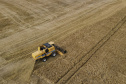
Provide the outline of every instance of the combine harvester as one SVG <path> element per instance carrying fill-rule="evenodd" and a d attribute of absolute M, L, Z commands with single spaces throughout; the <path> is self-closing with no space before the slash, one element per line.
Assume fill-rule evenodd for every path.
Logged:
<path fill-rule="evenodd" d="M 50 56 L 51 56 L 55 57 L 57 54 L 57 53 L 61 55 L 65 54 L 66 52 L 66 50 L 64 50 L 58 46 L 53 43 L 55 42 L 50 42 L 43 44 L 43 45 L 38 47 L 38 51 L 37 51 L 33 53 L 32 54 L 33 59 L 35 60 L 42 59 L 44 63 L 45 62 L 46 62 L 47 59 L 46 58 Z"/>

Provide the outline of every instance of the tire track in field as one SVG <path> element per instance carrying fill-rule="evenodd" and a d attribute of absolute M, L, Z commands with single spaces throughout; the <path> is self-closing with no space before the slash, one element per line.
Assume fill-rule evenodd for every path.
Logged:
<path fill-rule="evenodd" d="M 62 10 L 63 9 L 64 11 L 61 11 L 62 13 L 59 13 L 57 14 L 49 11 L 48 8 L 45 7 L 44 5 L 42 5 L 42 8 L 39 7 L 40 7 L 35 5 L 35 7 L 41 9 L 47 12 L 45 16 L 49 13 L 50 14 L 50 13 L 53 13 L 52 15 L 55 16 L 48 20 L 52 20 L 58 18 L 66 14 L 68 14 L 69 12 L 73 12 L 76 8 L 80 7 L 81 10 L 82 6 L 80 7 L 80 5 L 83 5 L 83 3 L 80 2 L 79 3 L 74 3 L 74 5 L 73 4 L 70 4 L 67 6 L 67 8 L 63 6 L 61 7 L 60 4 L 57 3 L 57 1 L 54 1 L 52 3 L 55 3 L 57 6 L 59 6 L 58 10 L 60 8 L 60 10 Z M 42 21 L 40 20 L 36 22 L 35 25 L 39 24 L 38 25 L 42 23 L 40 23 Z M 56 14 L 56 15 L 53 14 Z M 75 6 L 75 5 L 77 5 Z M 78 9 L 78 10 L 80 10 Z M 39 22 L 37 23 L 37 22 Z M 33 1 L 34 2 L 34 1 Z M 98 2 L 97 2 L 98 3 Z M 43 3 L 42 3 L 43 4 Z M 53 7 L 53 6 L 52 6 Z M 63 9 L 64 8 L 64 9 Z"/>
<path fill-rule="evenodd" d="M 30 2 L 26 2 L 27 1 L 19 3 L 17 5 L 15 1 L 12 1 L 8 3 L 4 1 L 0 1 L 6 5 L 8 6 L 11 6 L 11 5 L 15 7 L 18 9 L 18 8 L 21 8 L 21 9 L 26 11 L 28 10 L 28 12 L 32 13 L 33 11 L 37 9 L 38 10 L 38 9 L 43 9 L 40 7 L 30 3 Z M 43 21 L 42 20 L 36 21 L 35 22 L 39 22 L 37 24 L 43 23 Z M 46 15 L 43 16 L 47 16 L 47 14 L 50 15 L 48 12 L 50 11 L 45 10 L 44 12 L 46 11 Z M 36 16 L 38 16 L 36 13 L 35 14 L 33 13 L 35 18 L 36 18 Z M 19 20 L 20 18 L 18 17 L 18 19 L 17 19 L 17 17 L 14 19 Z M 28 6 L 27 8 L 27 5 L 30 5 L 31 7 Z M 39 19 L 40 19 L 40 16 L 39 16 Z M 26 5 L 24 5 L 25 3 Z M 52 6 L 54 6 L 52 5 Z M 31 11 L 31 10 L 33 10 Z M 54 2 L 53 2 L 54 3 Z M 14 4 L 14 5 L 13 4 Z M 22 4 L 23 4 L 23 5 Z M 58 4 L 57 4 L 58 5 Z M 59 8 L 58 8 L 59 9 Z M 41 13 L 41 12 L 40 12 Z M 9 13 L 8 13 L 9 14 Z M 41 14 L 42 15 L 42 14 Z M 10 15 L 11 16 L 11 15 Z M 42 19 L 42 18 L 41 19 Z M 20 21 L 21 22 L 21 21 Z M 31 23 L 31 22 L 30 22 Z M 16 32 L 16 31 L 15 32 Z"/>
<path fill-rule="evenodd" d="M 30 28 L 32 25 L 30 23 L 26 22 L 24 17 L 25 15 L 25 17 L 28 16 L 28 18 L 32 18 L 32 16 L 29 17 L 28 15 L 30 14 L 26 11 L 28 10 L 29 12 L 30 8 L 29 10 L 27 9 L 23 10 L 25 9 L 20 9 L 24 6 L 16 5 L 18 3 L 13 3 L 6 1 L 0 1 L 0 4 L 2 4 L 2 8 L 4 8 L 4 10 L 1 10 L 3 14 L 10 18 L 11 20 L 12 18 L 12 22 L 13 21 L 17 24 L 18 24 L 17 28 L 13 33 L 17 32 L 15 33 L 22 31 L 23 29 Z M 23 14 L 23 18 L 22 20 L 22 16 Z M 19 27 L 20 25 L 20 29 Z"/>
<path fill-rule="evenodd" d="M 23 51 L 21 50 L 21 52 L 15 52 L 15 54 L 12 54 L 12 56 L 20 55 L 22 51 L 22 55 L 20 56 L 19 59 L 25 58 L 27 57 L 30 56 L 31 52 L 32 51 L 36 49 L 34 47 L 35 47 L 35 45 L 33 47 L 31 50 L 30 48 L 27 48 L 27 50 L 24 49 Z M 28 53 L 30 49 L 30 53 Z M 11 62 L 12 60 L 7 62 Z M 26 56 L 23 56 L 25 54 Z M 62 36 L 63 38 L 64 36 Z M 37 44 L 37 42 L 35 44 Z M 38 42 L 39 44 L 40 42 Z M 23 56 L 23 57 L 21 57 L 21 56 Z M 18 59 L 18 57 L 16 59 Z M 15 59 L 13 60 L 14 61 Z M 49 41 L 49 40 L 48 40 Z M 32 47 L 32 46 L 31 47 Z M 37 47 L 37 46 L 36 46 Z M 17 53 L 17 54 L 16 54 Z M 11 54 L 10 54 L 11 55 Z"/>
<path fill-rule="evenodd" d="M 35 40 L 37 38 L 39 39 L 41 37 L 41 38 L 44 37 L 47 32 L 44 32 L 44 35 L 43 35 L 40 33 L 39 35 L 38 34 L 35 36 L 27 40 Z M 81 18 L 82 15 L 78 16 L 78 19 L 77 20 L 75 20 L 74 19 L 70 21 L 70 24 L 72 24 L 76 22 L 79 20 L 83 19 L 83 18 Z M 22 42 L 24 42 L 24 40 L 26 40 L 26 39 L 22 40 L 22 42 L 19 41 L 21 43 L 17 43 L 18 45 L 15 46 L 22 45 L 18 47 L 24 46 L 23 45 L 26 45 L 22 43 Z M 48 34 L 53 34 L 55 32 L 59 31 L 59 30 L 56 30 L 57 28 L 55 29 L 56 31 L 52 31 L 52 29 L 48 31 L 48 32 L 52 32 Z M 85 15 L 100 7 L 100 6 L 89 11 Z M 62 30 L 64 30 L 64 27 L 68 25 L 64 25 L 64 24 L 61 25 L 60 26 L 64 26 L 62 27 Z M 13 45 L 15 45 L 14 43 Z M 61 27 L 60 30 L 61 30 Z M 23 45 L 20 44 L 23 44 Z M 75 19 L 76 19 L 76 18 Z M 85 19 L 85 18 L 84 19 Z M 69 26 L 69 25 L 68 26 Z M 59 28 L 59 27 L 58 27 Z"/>
<path fill-rule="evenodd" d="M 28 56 L 30 56 L 32 51 L 36 49 L 35 47 L 35 45 L 42 42 L 37 42 L 33 46 L 30 46 L 29 48 L 23 50 L 20 50 L 19 51 L 17 50 L 17 52 L 14 52 L 14 54 L 9 54 L 8 56 L 13 56 L 13 59 L 8 61 L 7 63 L 10 62 L 14 61 L 14 60 L 19 60 L 19 59 L 28 58 Z M 58 38 L 58 37 L 60 34 L 58 34 L 56 36 Z M 45 39 L 46 41 L 49 41 L 49 39 L 47 39 L 47 40 Z M 50 39 L 55 38 L 55 37 L 50 38 Z M 21 55 L 20 57 L 17 57 L 17 56 Z M 16 58 L 14 58 L 14 56 L 16 56 Z M 64 36 L 61 35 L 63 38 Z M 41 38 L 38 38 L 38 39 L 41 39 Z M 31 47 L 33 48 L 31 49 Z M 35 39 L 34 42 L 35 42 Z M 81 17 L 81 16 L 79 18 Z M 65 34 L 63 33 L 63 34 Z M 91 11 L 91 10 L 90 10 Z M 80 26 L 80 25 L 79 26 Z M 67 30 L 66 30 L 67 31 Z M 33 40 L 33 39 L 32 39 Z M 29 42 L 30 42 L 30 41 Z M 32 42 L 33 42 L 33 41 Z M 29 43 L 28 44 L 29 44 Z M 25 46 L 25 45 L 24 45 Z M 36 46 L 37 47 L 37 46 Z M 4 55 L 5 56 L 5 55 Z"/>
<path fill-rule="evenodd" d="M 126 16 L 111 30 L 111 31 L 97 43 L 92 49 L 88 52 L 76 63 L 74 67 L 70 69 L 67 73 L 62 76 L 61 79 L 60 79 L 55 83 L 59 84 L 63 84 L 67 83 L 72 76 L 85 64 L 86 64 L 91 57 L 106 43 L 113 35 L 117 32 L 126 21 Z"/>
<path fill-rule="evenodd" d="M 42 16 L 41 11 L 42 12 L 41 10 L 40 13 L 41 15 L 38 15 L 36 11 L 37 9 L 38 11 L 38 8 L 34 8 L 33 5 L 34 4 L 29 4 L 29 2 L 27 2 L 26 0 L 19 2 L 18 0 L 19 3 L 16 2 L 18 1 L 12 1 L 7 3 L 7 1 L 1 1 L 4 3 L 8 6 L 10 6 L 10 9 L 12 4 L 13 9 L 19 11 L 16 9 L 18 9 L 24 12 L 24 15 L 23 14 L 22 12 L 23 17 L 24 16 L 27 18 L 31 18 L 28 16 L 31 16 L 32 18 L 31 14 L 32 16 L 33 14 L 33 19 L 31 20 L 30 21 L 30 22 L 25 21 L 25 17 L 23 20 L 23 21 L 30 24 L 32 22 L 36 22 L 33 20 L 36 19 L 36 21 L 39 19 L 43 20 L 41 19 L 44 18 L 40 16 Z M 19 15 L 19 16 L 21 20 L 20 14 L 21 16 L 20 12 Z M 45 14 L 45 13 L 44 12 L 44 14 Z M 47 12 L 47 14 L 48 14 L 48 13 Z M 40 18 L 38 18 L 38 17 L 39 17 Z"/>
<path fill-rule="evenodd" d="M 39 37 L 43 35 L 41 33 L 39 36 L 38 34 L 36 38 L 36 36 L 30 39 L 32 39 L 33 40 Z M 73 22 L 75 22 L 74 20 Z M 18 42 L 17 44 L 19 44 Z M 51 29 L 51 31 L 52 31 L 52 30 Z M 14 44 L 13 43 L 13 45 L 14 45 Z M 34 38 L 34 39 L 33 39 L 33 38 Z"/>
<path fill-rule="evenodd" d="M 29 26 L 30 28 L 31 25 L 27 23 L 26 23 L 18 17 L 15 15 L 11 13 L 12 12 L 6 9 L 4 9 L 3 13 L 12 20 L 19 25 L 23 27 L 25 27 Z"/>
<path fill-rule="evenodd" d="M 72 35 L 72 31 L 73 33 L 77 30 L 75 29 L 70 32 Z M 66 33 L 68 33 L 68 32 L 65 33 L 67 37 L 68 36 L 70 35 Z M 84 50 L 82 49 L 79 51 L 82 52 Z M 77 26 L 77 28 L 80 26 L 80 27 L 83 25 L 81 25 Z M 61 36 L 63 38 L 65 38 L 65 36 Z M 69 52 L 71 51 L 68 52 L 71 53 L 73 51 Z M 116 25 L 118 23 L 117 21 Z M 112 29 L 111 27 L 110 30 Z M 79 28 L 81 29 L 83 28 Z M 77 57 L 79 57 L 78 55 Z M 89 20 L 89 22 L 90 22 L 90 21 Z M 106 34 L 107 34 L 107 33 L 106 32 Z M 69 46 L 70 46 L 70 45 L 69 44 Z M 74 46 L 74 45 L 73 44 L 73 46 Z M 71 61 L 72 61 L 72 60 L 71 59 Z"/>
<path fill-rule="evenodd" d="M 73 19 L 71 22 L 74 21 Z M 26 40 L 25 38 L 23 41 Z M 12 43 L 11 41 L 9 44 Z M 53 30 L 52 28 L 51 32 Z M 64 24 L 60 25 L 61 26 Z M 74 19 L 76 19 L 75 17 Z M 41 35 L 40 34 L 40 36 L 41 36 Z M 32 39 L 32 38 L 31 37 L 31 39 Z M 17 44 L 18 44 L 18 43 L 17 42 Z M 13 45 L 14 45 L 14 44 L 13 43 Z"/>
<path fill-rule="evenodd" d="M 23 20 L 14 14 L 10 13 L 14 10 L 16 11 L 20 11 L 21 10 L 21 12 L 25 12 L 20 9 L 21 8 L 18 8 L 11 4 L 3 1 L 0 1 L 0 3 L 8 7 L 6 8 L 4 8 L 3 13 L 5 11 L 4 15 L 5 13 L 8 17 L 9 15 L 9 19 L 10 18 L 16 23 L 17 23 L 22 26 L 22 25 L 26 25 L 24 24 L 25 22 Z M 10 9 L 10 10 L 9 11 L 9 9 Z"/>
<path fill-rule="evenodd" d="M 34 47 L 35 45 L 33 46 L 33 48 L 31 49 L 29 48 L 27 50 L 23 50 L 23 52 L 21 51 L 22 52 L 22 55 L 23 57 L 20 56 L 19 59 L 18 58 L 15 58 L 19 60 L 19 59 L 26 58 L 27 57 L 30 56 L 31 52 L 32 51 L 36 49 Z M 17 54 L 14 54 L 13 56 L 20 55 L 21 53 L 20 52 L 16 52 Z M 28 53 L 29 51 L 28 50 L 30 50 L 30 53 Z M 35 44 L 37 44 L 37 42 Z M 40 42 L 38 42 L 39 44 Z M 25 56 L 23 56 L 25 54 Z M 49 40 L 48 40 L 49 41 Z M 31 46 L 32 47 L 32 46 Z M 37 46 L 36 47 L 37 47 Z M 24 52 L 24 53 L 23 52 Z M 15 60 L 15 59 L 14 59 Z M 11 60 L 12 61 L 12 60 Z M 9 61 L 8 62 L 9 62 Z"/>
<path fill-rule="evenodd" d="M 56 38 L 61 37 L 62 37 L 62 35 L 66 32 L 71 31 L 71 28 L 70 28 L 66 30 L 61 33 L 58 33 L 52 37 L 53 38 L 58 37 Z M 24 49 L 22 52 L 25 52 L 23 53 L 22 54 L 22 55 L 27 54 L 29 52 L 30 54 L 33 49 L 27 48 L 27 50 Z M 10 59 L 8 58 L 10 57 L 16 55 L 19 55 L 21 51 L 18 52 L 13 53 L 15 54 L 9 54 L 6 58 Z M 83 25 L 84 24 L 78 24 L 80 25 L 76 25 L 74 30 L 72 31 L 76 31 L 76 27 Z M 35 41 L 34 42 L 38 39 L 35 39 L 38 37 L 34 37 L 36 38 L 31 40 L 34 40 L 31 42 Z M 27 44 L 26 42 L 25 46 Z M 42 35 L 38 36 L 39 37 Z M 37 38 L 40 39 L 42 38 Z M 89 12 L 91 12 L 90 10 Z M 45 39 L 47 39 L 46 37 Z M 81 19 L 81 18 L 80 17 L 80 19 Z M 64 29 L 63 28 L 63 30 L 64 30 Z M 51 39 L 52 38 L 50 38 L 50 39 Z M 29 41 L 29 43 L 30 43 L 30 42 Z M 40 43 L 40 42 L 39 41 L 39 43 Z M 36 43 L 35 42 L 35 44 L 36 44 Z M 22 44 L 22 46 L 23 46 L 23 45 Z M 34 44 L 34 46 L 35 46 L 35 45 Z M 35 48 L 34 47 L 34 49 L 35 49 Z M 17 50 L 17 49 L 16 48 L 16 50 Z M 21 57 L 21 56 L 20 55 L 20 57 Z M 8 56 L 9 56 L 9 57 L 8 57 Z"/>
<path fill-rule="evenodd" d="M 42 36 L 44 36 L 42 34 L 37 37 Z M 33 41 L 33 38 L 32 38 L 28 39 L 28 40 L 32 39 Z M 9 46 L 12 44 L 10 43 L 9 42 L 10 45 Z M 36 35 L 35 38 L 37 38 Z M 24 40 L 26 40 L 25 38 Z M 19 44 L 18 42 L 17 44 Z M 23 43 L 23 40 L 22 41 Z M 14 45 L 14 44 L 13 43 L 13 45 Z"/>
<path fill-rule="evenodd" d="M 23 54 L 22 55 L 24 54 L 26 55 L 25 57 L 27 57 L 30 56 L 31 53 L 28 53 L 28 51 L 27 50 L 30 50 L 29 48 L 26 50 L 26 51 L 24 50 L 25 53 L 24 53 L 21 51 Z M 32 48 L 31 51 L 35 50 L 35 48 Z M 20 56 L 19 59 L 24 57 L 24 56 L 23 57 Z M 63 38 L 64 36 L 62 36 Z M 37 44 L 37 42 L 35 44 Z M 39 44 L 40 42 L 38 42 Z M 14 56 L 16 56 L 16 54 Z M 18 52 L 17 55 L 18 55 Z M 59 36 L 59 35 L 58 35 Z M 49 41 L 49 40 L 48 40 Z M 32 47 L 32 46 L 31 46 Z M 34 46 L 33 46 L 34 47 Z M 37 46 L 36 46 L 37 47 Z M 19 53 L 20 54 L 20 53 Z M 28 54 L 27 53 L 28 53 Z"/>

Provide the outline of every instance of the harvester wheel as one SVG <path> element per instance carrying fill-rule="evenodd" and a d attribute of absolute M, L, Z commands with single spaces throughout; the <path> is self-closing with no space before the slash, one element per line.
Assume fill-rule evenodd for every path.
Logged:
<path fill-rule="evenodd" d="M 47 61 L 46 58 L 43 58 L 42 61 L 45 62 Z"/>
<path fill-rule="evenodd" d="M 56 52 L 53 52 L 52 55 L 54 58 L 56 56 Z"/>

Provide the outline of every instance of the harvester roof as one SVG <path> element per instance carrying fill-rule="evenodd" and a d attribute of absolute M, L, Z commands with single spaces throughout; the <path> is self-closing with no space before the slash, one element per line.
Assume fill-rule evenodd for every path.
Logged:
<path fill-rule="evenodd" d="M 42 44 L 48 48 L 52 47 L 53 46 L 48 43 L 44 43 L 46 44 Z"/>

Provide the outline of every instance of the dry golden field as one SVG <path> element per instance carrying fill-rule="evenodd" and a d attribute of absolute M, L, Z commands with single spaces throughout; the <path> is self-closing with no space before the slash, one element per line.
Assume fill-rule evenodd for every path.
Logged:
<path fill-rule="evenodd" d="M 126 84 L 126 0 L 0 0 L 0 84 Z M 55 57 L 51 57 L 45 62 L 39 61 L 35 63 L 31 56 L 32 53 L 37 50 L 37 47 L 49 41 L 54 41 L 58 45 L 67 50 L 66 54 L 62 56 L 58 55 Z"/>

